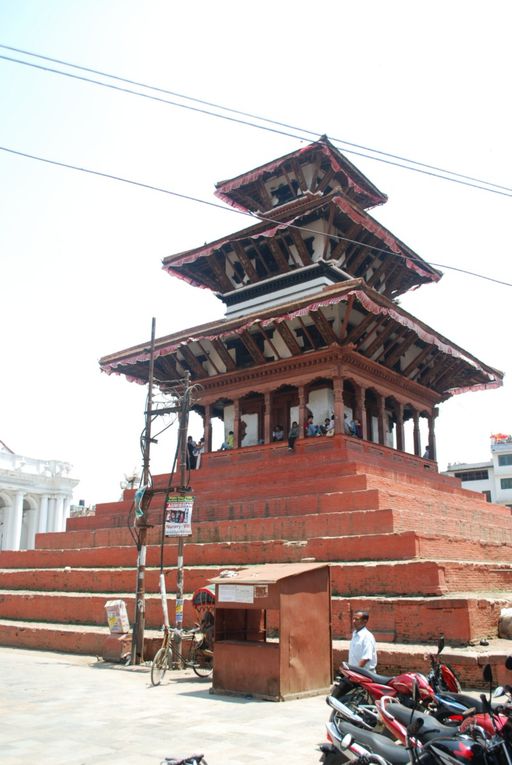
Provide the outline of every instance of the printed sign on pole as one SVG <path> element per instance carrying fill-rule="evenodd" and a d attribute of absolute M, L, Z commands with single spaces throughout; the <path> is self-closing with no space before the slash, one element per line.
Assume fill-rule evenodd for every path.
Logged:
<path fill-rule="evenodd" d="M 189 536 L 192 532 L 191 525 L 193 505 L 193 496 L 189 495 L 179 495 L 169 494 L 166 499 L 165 512 L 165 536 L 175 537 L 176 536 Z"/>

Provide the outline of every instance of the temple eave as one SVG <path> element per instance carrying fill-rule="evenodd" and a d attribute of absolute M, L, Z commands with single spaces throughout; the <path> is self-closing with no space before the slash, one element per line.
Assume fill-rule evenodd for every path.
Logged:
<path fill-rule="evenodd" d="M 276 365 L 292 363 L 307 366 L 316 353 L 334 349 L 343 356 L 349 350 L 371 368 L 372 375 L 388 374 L 390 384 L 395 377 L 424 391 L 429 391 L 440 400 L 460 392 L 500 386 L 502 373 L 487 366 L 377 293 L 367 288 L 360 279 L 327 288 L 319 293 L 283 306 L 274 306 L 263 312 L 215 322 L 159 339 L 155 347 L 155 378 L 158 384 L 165 386 L 189 373 L 192 380 L 207 386 L 224 379 L 236 369 L 245 374 L 256 370 L 264 376 L 275 371 Z M 104 357 L 99 363 L 104 372 L 124 374 L 128 379 L 147 382 L 150 353 L 147 344 Z"/>

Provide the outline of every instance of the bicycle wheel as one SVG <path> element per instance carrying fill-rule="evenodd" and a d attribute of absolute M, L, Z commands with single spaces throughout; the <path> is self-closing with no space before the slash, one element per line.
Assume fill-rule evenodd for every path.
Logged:
<path fill-rule="evenodd" d="M 168 652 L 167 648 L 163 647 L 159 649 L 154 658 L 151 667 L 151 682 L 153 686 L 159 685 L 163 679 L 168 668 Z"/>
<path fill-rule="evenodd" d="M 204 650 L 200 648 L 196 648 L 191 654 L 189 665 L 191 666 L 194 672 L 198 677 L 205 678 L 210 677 L 213 672 L 213 653 L 210 651 Z"/>

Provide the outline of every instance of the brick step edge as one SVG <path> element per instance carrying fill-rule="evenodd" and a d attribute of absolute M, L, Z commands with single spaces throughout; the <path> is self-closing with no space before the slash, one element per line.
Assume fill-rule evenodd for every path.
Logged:
<path fill-rule="evenodd" d="M 101 656 L 105 641 L 111 636 L 107 630 L 77 628 L 67 625 L 0 621 L 0 646 L 14 649 L 27 649 L 85 655 L 97 658 Z M 488 647 L 446 647 L 442 654 L 443 660 L 453 667 L 465 689 L 487 688 L 482 679 L 483 666 L 487 663 L 491 665 L 495 682 L 502 685 L 510 680 L 509 673 L 505 668 L 505 659 L 512 651 L 512 641 L 502 640 L 491 640 Z M 378 672 L 385 675 L 395 675 L 405 671 L 417 671 L 428 672 L 429 665 L 425 655 L 436 650 L 435 645 L 378 643 Z M 145 633 L 145 659 L 149 669 L 149 663 L 161 644 L 161 632 L 148 629 Z M 341 661 L 345 661 L 348 655 L 348 641 L 336 640 L 333 643 L 333 668 L 335 673 Z"/>

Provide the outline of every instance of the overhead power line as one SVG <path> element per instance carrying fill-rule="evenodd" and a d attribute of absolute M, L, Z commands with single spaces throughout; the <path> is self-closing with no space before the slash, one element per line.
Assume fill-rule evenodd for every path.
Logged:
<path fill-rule="evenodd" d="M 1 55 L 0 59 L 104 87 L 145 98 L 210 116 L 293 138 L 297 140 L 310 140 L 311 136 L 318 137 L 318 132 L 298 127 L 189 96 L 165 89 L 62 60 L 1 44 L 1 48 L 107 78 L 207 106 L 227 112 L 255 119 L 265 123 L 293 130 L 302 134 L 296 135 L 284 130 L 273 128 L 215 112 L 144 93 L 68 72 Z M 343 144 L 343 151 L 404 169 L 505 196 L 512 196 L 512 188 L 417 161 L 404 157 L 337 138 L 330 138 L 334 142 Z M 370 152 L 381 156 L 374 156 L 364 152 Z"/>
<path fill-rule="evenodd" d="M 269 217 L 254 213 L 241 211 L 231 207 L 142 182 L 107 173 L 54 160 L 16 150 L 8 147 L 0 146 L 0 151 L 52 165 L 97 176 L 162 193 L 189 201 L 210 206 L 239 215 L 243 215 L 258 220 L 309 233 L 318 234 L 317 230 L 284 222 L 278 221 Z M 432 263 L 421 259 L 411 253 L 408 257 L 422 264 L 454 271 L 499 284 L 512 287 L 512 283 L 452 266 Z M 329 238 L 339 241 L 345 241 L 365 248 L 369 250 L 390 254 L 390 250 L 359 242 L 353 239 L 334 234 L 329 234 Z"/>

